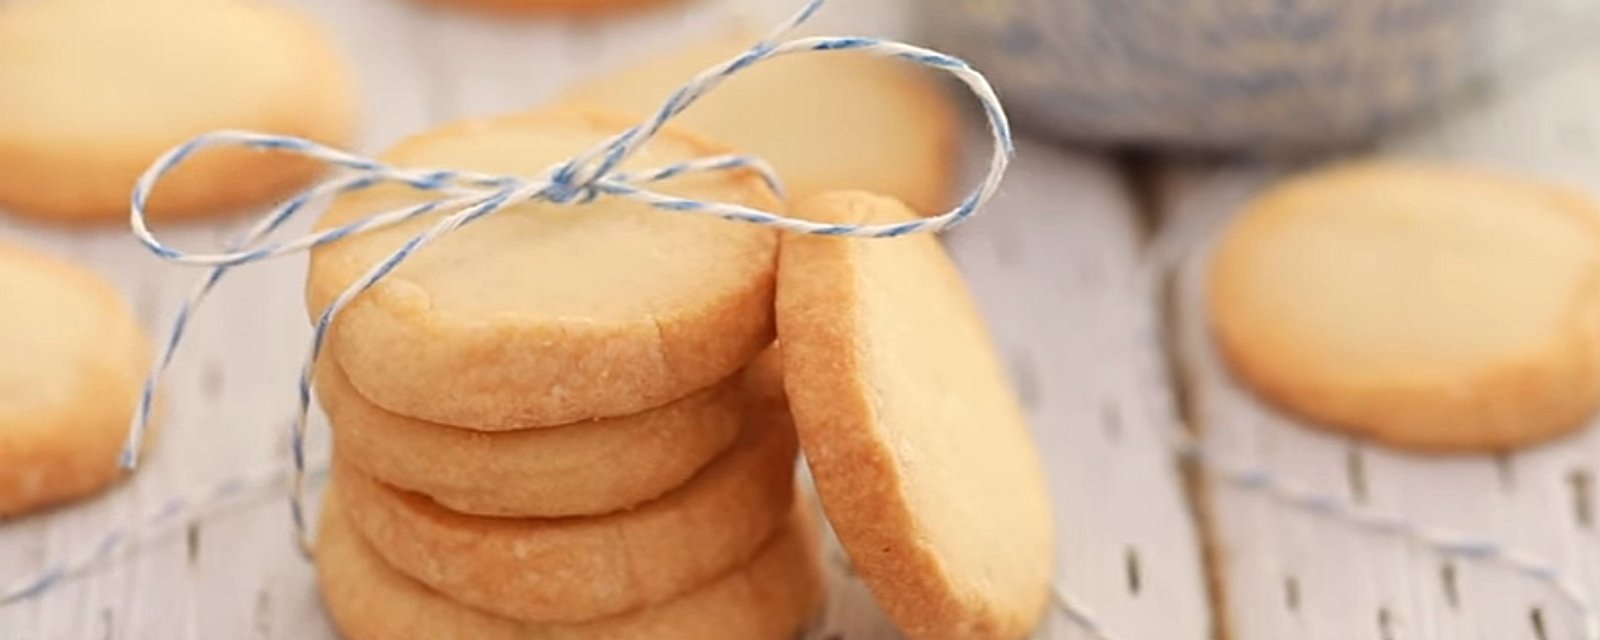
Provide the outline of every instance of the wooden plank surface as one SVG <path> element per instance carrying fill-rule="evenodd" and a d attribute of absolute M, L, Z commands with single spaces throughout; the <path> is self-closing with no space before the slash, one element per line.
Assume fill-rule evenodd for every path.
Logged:
<path fill-rule="evenodd" d="M 1050 477 L 1058 530 L 1057 589 L 1081 602 L 1113 638 L 1163 640 L 1207 637 L 1211 628 L 1197 535 L 1167 443 L 1174 421 L 1166 410 L 1168 397 L 1147 285 L 1139 270 L 1138 232 L 1127 192 L 1111 168 L 1104 163 L 1037 144 L 1022 144 L 1011 179 L 981 220 L 952 234 L 949 244 L 984 309 L 1031 419 Z M 1092 637 L 1058 613 L 1044 630 L 1049 638 Z"/>
<path fill-rule="evenodd" d="M 1258 471 L 1299 492 L 1324 496 L 1331 507 L 1310 510 L 1213 474 L 1207 484 L 1210 541 L 1219 559 L 1222 617 L 1231 637 L 1245 640 L 1291 638 L 1453 639 L 1462 638 L 1550 640 L 1587 637 L 1583 619 L 1595 613 L 1529 569 L 1542 566 L 1590 602 L 1600 590 L 1600 546 L 1594 522 L 1593 480 L 1600 471 L 1600 430 L 1592 426 L 1569 438 L 1505 455 L 1417 456 L 1318 431 L 1263 405 L 1233 381 L 1211 348 L 1201 307 L 1206 249 L 1228 215 L 1275 178 L 1299 166 L 1187 167 L 1169 178 L 1167 228 L 1159 246 L 1188 256 L 1180 262 L 1175 309 L 1194 424 L 1212 458 L 1238 471 Z M 1590 3 L 1540 1 L 1514 5 L 1515 19 L 1501 26 L 1516 33 L 1498 39 L 1497 77 L 1442 114 L 1379 142 L 1376 153 L 1498 166 L 1568 182 L 1600 194 L 1600 67 L 1600 7 Z M 1358 519 L 1395 519 L 1449 535 L 1496 544 L 1518 562 L 1443 553 L 1438 544 L 1372 529 L 1330 512 L 1349 507 Z"/>
<path fill-rule="evenodd" d="M 1139 236 L 1131 202 L 1116 171 L 1104 160 L 1025 143 L 1010 180 L 983 219 L 951 235 L 951 246 L 981 302 L 1027 404 L 1049 469 L 1060 536 L 1057 567 L 1060 591 L 1098 623 L 1104 637 L 1178 639 L 1206 637 L 1210 626 L 1195 531 L 1172 460 L 1160 443 L 1172 427 L 1148 296 L 1137 273 Z M 96 544 L 108 527 L 136 525 L 180 492 L 252 469 L 270 469 L 284 459 L 294 380 L 308 333 L 299 296 L 305 261 L 291 258 L 236 273 L 192 324 L 188 346 L 175 363 L 166 391 L 172 407 L 155 453 L 132 481 L 102 497 L 41 515 L 0 522 L 0 586 Z M 577 75 L 618 66 L 660 46 L 735 18 L 767 22 L 792 10 L 794 1 L 708 2 L 597 23 L 493 20 L 394 0 L 288 0 L 326 21 L 357 66 L 368 117 L 360 149 L 372 152 L 441 120 L 533 106 Z M 0 638 L 321 638 L 334 636 L 315 593 L 312 568 L 295 552 L 281 487 L 271 486 L 198 518 L 144 531 L 144 542 L 37 598 L 0 607 Z M 196 273 L 160 264 L 119 228 L 86 233 L 34 227 L 0 218 L 0 233 L 82 261 L 113 279 L 133 299 L 146 326 L 163 332 Z M 819 638 L 869 639 L 897 637 L 834 548 L 828 565 L 836 577 L 827 614 L 809 634 Z M 818 31 L 900 35 L 903 15 L 899 1 L 835 1 L 819 20 Z M 179 229 L 167 235 L 185 247 L 215 247 L 239 222 Z M 1058 609 L 1041 629 L 1040 638 L 1095 638 L 1091 629 Z"/>

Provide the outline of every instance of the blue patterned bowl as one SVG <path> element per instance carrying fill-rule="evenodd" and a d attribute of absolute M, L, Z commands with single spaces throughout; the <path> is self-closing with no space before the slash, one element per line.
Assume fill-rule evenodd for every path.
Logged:
<path fill-rule="evenodd" d="M 1078 140 L 1225 150 L 1299 149 L 1338 146 L 1363 140 L 1390 123 L 1425 109 L 1481 71 L 1482 27 L 1487 26 L 1486 0 L 916 0 L 921 30 L 935 46 L 963 57 L 990 76 L 1020 124 Z"/>

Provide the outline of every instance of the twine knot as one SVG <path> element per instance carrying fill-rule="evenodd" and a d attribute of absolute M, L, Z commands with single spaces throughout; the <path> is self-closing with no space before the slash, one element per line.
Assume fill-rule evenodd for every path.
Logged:
<path fill-rule="evenodd" d="M 582 196 L 587 200 L 593 200 L 595 192 L 590 182 L 579 183 L 576 179 L 576 175 L 564 165 L 550 176 L 548 185 L 543 189 L 542 194 L 544 199 L 557 204 L 568 204 Z"/>
<path fill-rule="evenodd" d="M 995 192 L 1014 149 L 1008 122 L 994 91 L 984 77 L 966 63 L 945 54 L 897 42 L 858 37 L 815 37 L 781 40 L 820 9 L 825 0 L 808 0 L 802 9 L 745 52 L 702 71 L 673 93 L 651 117 L 556 165 L 537 179 L 490 175 L 463 170 L 403 168 L 299 138 L 240 131 L 218 131 L 199 136 L 160 156 L 137 182 L 131 200 L 130 223 L 135 235 L 155 254 L 174 263 L 211 267 L 179 311 L 148 377 L 120 459 L 125 468 L 136 467 L 158 385 L 181 343 L 190 315 L 230 270 L 430 215 L 439 217 L 348 286 L 314 322 L 313 335 L 299 378 L 298 411 L 291 430 L 293 496 L 291 506 L 302 549 L 309 550 L 303 506 L 306 459 L 304 448 L 313 373 L 333 319 L 358 295 L 375 285 L 421 248 L 467 224 L 521 202 L 542 201 L 565 205 L 586 204 L 601 196 L 628 198 L 668 215 L 704 215 L 798 233 L 875 238 L 943 231 L 971 217 Z M 772 167 L 758 157 L 734 154 L 697 158 L 656 169 L 624 172 L 619 168 L 671 120 L 727 78 L 771 58 L 798 53 L 846 50 L 896 58 L 951 74 L 964 83 L 979 100 L 993 143 L 988 170 L 981 183 L 953 209 L 937 216 L 890 224 L 860 225 L 818 223 L 731 203 L 692 200 L 650 190 L 650 184 L 692 172 L 751 170 L 782 198 L 782 185 Z M 219 253 L 188 252 L 163 243 L 153 235 L 146 224 L 146 202 L 162 178 L 200 150 L 219 146 L 277 150 L 318 160 L 345 171 L 298 194 L 267 214 Z M 285 222 L 305 212 L 311 203 L 384 184 L 400 184 L 435 195 L 417 204 L 371 214 L 341 226 L 282 241 L 270 239 Z"/>

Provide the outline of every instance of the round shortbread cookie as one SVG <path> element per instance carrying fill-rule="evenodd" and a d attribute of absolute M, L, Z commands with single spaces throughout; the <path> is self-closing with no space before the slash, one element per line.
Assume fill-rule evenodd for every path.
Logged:
<path fill-rule="evenodd" d="M 347 465 L 337 468 L 335 486 L 353 521 L 391 565 L 454 600 L 509 618 L 545 622 L 572 622 L 589 620 L 668 600 L 748 559 L 781 520 L 793 500 L 795 441 L 787 416 L 768 415 L 749 420 L 736 445 L 680 488 L 627 511 L 597 516 L 545 519 L 490 518 L 453 513 L 419 495 L 384 486 Z"/>
<path fill-rule="evenodd" d="M 353 82 L 329 38 L 305 17 L 269 3 L 222 0 L 23 0 L 0 7 L 0 194 L 0 204 L 17 214 L 58 222 L 86 223 L 126 221 L 134 182 L 162 152 L 201 133 L 224 128 L 267 131 L 340 144 L 353 137 L 355 106 Z M 318 164 L 285 154 L 239 150 L 210 150 L 195 155 L 160 184 L 150 202 L 150 215 L 157 219 L 191 218 L 226 213 L 289 193 L 319 174 Z"/>
<path fill-rule="evenodd" d="M 785 380 L 800 441 L 827 516 L 862 578 L 900 629 L 915 639 L 1011 639 L 1025 636 L 1046 609 L 1053 554 L 1051 511 L 1044 477 L 1024 415 L 1009 386 L 982 319 L 954 265 L 936 238 L 854 239 L 794 235 L 784 237 L 778 279 L 777 318 Z M 914 213 L 896 201 L 857 191 L 816 196 L 795 207 L 800 218 L 839 223 L 887 223 L 913 219 Z"/>
<path fill-rule="evenodd" d="M 1352 165 L 1315 172 L 1274 187 L 1245 208 L 1215 249 L 1210 267 L 1208 309 L 1216 343 L 1234 373 L 1266 399 L 1318 424 L 1394 445 L 1437 450 L 1505 449 L 1564 434 L 1588 420 L 1600 401 L 1600 205 L 1571 190 L 1483 170 L 1386 162 Z"/>
<path fill-rule="evenodd" d="M 637 414 L 554 427 L 490 433 L 439 425 L 384 411 L 359 396 L 332 358 L 324 358 L 317 377 L 318 398 L 327 414 L 341 456 L 363 472 L 388 485 L 425 495 L 452 511 L 476 515 L 552 517 L 601 514 L 622 510 L 659 496 L 680 485 L 732 444 L 741 429 L 742 379 L 737 375 L 671 404 Z"/>
<path fill-rule="evenodd" d="M 753 225 L 659 211 L 634 201 L 603 196 L 588 204 L 525 203 L 474 223 L 422 249 L 345 309 L 335 324 L 328 344 L 360 394 L 389 411 L 445 424 L 486 430 L 546 426 L 635 413 L 671 402 L 733 374 L 771 342 L 775 231 Z M 558 111 L 459 123 L 407 140 L 383 156 L 386 161 L 409 166 L 437 166 L 534 176 L 632 124 L 626 119 Z M 307 288 L 308 306 L 314 318 L 350 283 L 437 218 L 429 217 L 325 245 L 313 252 Z M 651 185 L 656 191 L 777 211 L 780 204 L 754 172 L 737 171 L 686 175 Z M 416 190 L 386 186 L 341 198 L 319 224 L 322 229 L 420 201 Z M 623 168 L 652 168 L 725 150 L 668 127 Z"/>
<path fill-rule="evenodd" d="M 434 640 L 444 638 L 471 638 L 477 640 L 790 640 L 822 605 L 824 577 L 820 562 L 817 524 L 805 500 L 797 500 L 784 524 L 755 554 L 751 560 L 671 600 L 610 617 L 582 623 L 560 624 L 521 622 L 494 616 L 452 601 L 389 566 L 362 537 L 332 499 L 325 508 L 316 548 L 317 570 L 325 603 L 339 631 L 352 640 Z"/>
<path fill-rule="evenodd" d="M 796 55 L 767 60 L 732 76 L 683 112 L 674 122 L 773 163 L 794 201 L 831 189 L 861 189 L 896 197 L 923 213 L 940 212 L 951 206 L 959 160 L 960 120 L 956 106 L 927 70 L 906 62 L 860 52 L 834 52 L 823 55 Z M 622 72 L 580 83 L 567 91 L 557 102 L 643 116 L 654 113 L 682 82 L 708 67 L 741 53 L 761 38 L 761 34 L 747 29 L 730 29 Z"/>
<path fill-rule="evenodd" d="M 0 517 L 91 494 L 125 475 L 117 461 L 150 358 L 147 343 L 129 306 L 113 286 L 82 267 L 10 244 L 0 243 L 0 444 Z"/>

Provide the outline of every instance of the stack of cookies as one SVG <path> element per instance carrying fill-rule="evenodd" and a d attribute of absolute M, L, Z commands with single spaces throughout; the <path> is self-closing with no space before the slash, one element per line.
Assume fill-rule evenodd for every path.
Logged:
<path fill-rule="evenodd" d="M 785 638 L 793 635 L 820 605 L 821 580 L 811 511 L 794 496 L 795 437 L 776 356 L 764 356 L 772 342 L 777 237 L 772 230 L 711 219 L 666 215 L 622 198 L 602 198 L 582 205 L 524 203 L 477 222 L 424 248 L 344 309 L 333 326 L 317 378 L 318 394 L 335 432 L 335 471 L 316 551 L 323 590 L 335 623 L 351 638 Z M 409 139 L 384 156 L 394 164 L 534 176 L 629 126 L 630 121 L 571 111 L 555 111 L 456 124 Z M 436 219 L 421 220 L 329 244 L 314 252 L 307 284 L 308 308 L 316 318 L 344 288 Z M 781 206 L 760 178 L 744 171 L 682 176 L 654 185 L 665 193 L 773 210 Z M 325 228 L 431 197 L 405 187 L 384 187 L 339 198 L 319 224 Z M 634 156 L 633 165 L 654 168 L 727 150 L 670 128 Z"/>

